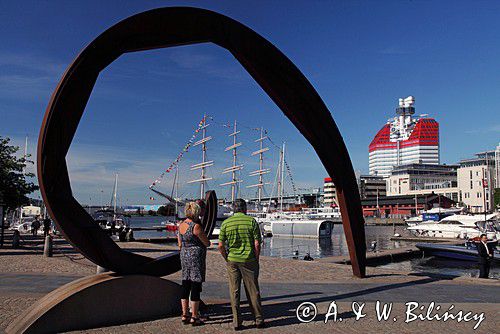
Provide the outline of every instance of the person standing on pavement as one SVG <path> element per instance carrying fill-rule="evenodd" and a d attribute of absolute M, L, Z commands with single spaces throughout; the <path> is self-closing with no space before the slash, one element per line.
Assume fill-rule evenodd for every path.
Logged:
<path fill-rule="evenodd" d="M 195 202 L 186 203 L 185 212 L 186 219 L 179 224 L 178 229 L 178 245 L 180 249 L 180 256 L 182 271 L 182 294 L 181 298 L 182 316 L 182 323 L 197 326 L 205 324 L 199 317 L 200 294 L 202 290 L 202 284 L 205 280 L 206 268 L 206 249 L 210 246 L 210 242 L 204 232 L 199 220 L 200 214 L 200 206 Z M 189 299 L 191 302 L 191 314 L 189 314 Z"/>
<path fill-rule="evenodd" d="M 34 221 L 31 224 L 31 231 L 33 236 L 36 236 L 38 233 L 38 229 L 40 228 L 41 224 L 37 216 Z"/>
<path fill-rule="evenodd" d="M 51 224 L 51 220 L 48 217 L 43 220 L 43 227 L 44 237 L 48 236 L 50 231 Z"/>
<path fill-rule="evenodd" d="M 488 240 L 486 234 L 481 234 L 480 238 L 480 242 L 476 246 L 478 251 L 480 270 L 479 278 L 489 278 L 490 265 L 493 258 L 494 252 L 492 246 L 488 244 Z"/>
<path fill-rule="evenodd" d="M 258 281 L 259 271 L 259 260 L 261 245 L 261 233 L 257 222 L 250 216 L 246 215 L 247 209 L 246 202 L 242 199 L 236 199 L 233 205 L 234 215 L 223 222 L 220 229 L 218 250 L 227 262 L 227 270 L 229 278 L 229 287 L 233 317 L 234 330 L 242 330 L 242 323 L 240 307 L 240 298 L 241 280 L 243 282 L 250 307 L 255 318 L 256 328 L 264 328 L 265 326 L 262 310 L 260 293 Z"/>

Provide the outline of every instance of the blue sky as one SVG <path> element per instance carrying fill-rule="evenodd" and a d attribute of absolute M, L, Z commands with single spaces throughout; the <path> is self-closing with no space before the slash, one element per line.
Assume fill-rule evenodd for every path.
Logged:
<path fill-rule="evenodd" d="M 11 137 L 20 146 L 27 134 L 33 152 L 42 118 L 50 96 L 63 72 L 80 50 L 105 29 L 130 15 L 156 7 L 180 5 L 196 6 L 214 10 L 240 21 L 268 39 L 289 57 L 309 79 L 329 108 L 342 133 L 355 168 L 366 174 L 368 170 L 368 144 L 387 118 L 392 116 L 399 97 L 415 95 L 417 112 L 434 116 L 440 124 L 442 163 L 453 163 L 478 151 L 494 148 L 500 140 L 500 76 L 500 44 L 497 39 L 500 28 L 500 1 L 398 1 L 44 1 L 0 1 L 0 135 Z M 248 154 L 257 148 L 251 139 L 258 134 L 249 128 L 263 126 L 268 129 L 276 143 L 287 142 L 287 159 L 298 188 L 319 187 L 326 172 L 311 148 L 268 97 L 227 51 L 210 44 L 197 45 L 129 54 L 118 59 L 102 73 L 95 87 L 69 154 L 68 161 L 74 194 L 82 202 L 97 203 L 109 199 L 115 172 L 119 174 L 119 196 L 122 203 L 149 202 L 148 186 L 175 157 L 191 135 L 195 126 L 205 112 L 216 119 L 210 130 L 215 139 L 208 154 L 217 162 L 209 174 L 218 179 L 209 185 L 218 189 L 218 184 L 227 181 L 218 172 L 229 163 L 230 156 L 221 150 L 228 143 L 227 130 L 219 124 L 236 119 L 243 124 L 241 160 L 246 163 L 245 184 L 252 184 L 246 174 L 256 166 Z M 199 159 L 199 150 L 193 149 L 181 163 L 181 178 L 183 182 L 194 176 L 185 168 Z M 268 167 L 275 168 L 278 151 L 272 150 L 267 159 Z M 180 192 L 186 195 L 194 194 L 194 187 L 182 186 Z M 169 192 L 171 181 L 169 176 L 160 188 Z M 228 196 L 222 190 L 218 196 Z"/>

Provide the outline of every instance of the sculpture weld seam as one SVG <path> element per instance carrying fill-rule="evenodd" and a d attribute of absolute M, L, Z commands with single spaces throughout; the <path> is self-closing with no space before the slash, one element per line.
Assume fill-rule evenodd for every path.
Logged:
<path fill-rule="evenodd" d="M 130 17 L 116 24 L 101 34 L 84 49 L 67 69 L 52 96 L 46 111 L 39 137 L 38 152 L 38 174 L 41 193 L 50 214 L 67 240 L 89 259 L 98 265 L 122 274 L 168 275 L 180 269 L 179 257 L 177 253 L 154 259 L 121 250 L 104 232 L 96 228 L 92 218 L 72 196 L 65 158 L 99 73 L 121 55 L 130 52 L 207 42 L 211 42 L 229 50 L 311 144 L 336 185 L 345 234 L 354 275 L 365 277 L 366 250 L 363 218 L 359 194 L 353 169 L 345 144 L 329 111 L 311 84 L 289 59 L 268 41 L 244 25 L 230 18 L 208 10 L 186 7 L 170 7 L 151 10 Z M 210 203 L 215 197 L 215 207 L 209 204 L 207 212 L 213 219 L 205 219 L 206 229 L 212 230 L 217 201 L 213 192 L 206 196 Z"/>

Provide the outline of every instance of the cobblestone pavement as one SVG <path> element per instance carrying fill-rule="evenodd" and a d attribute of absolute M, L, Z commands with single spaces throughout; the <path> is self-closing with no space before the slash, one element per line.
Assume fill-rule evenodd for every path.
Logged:
<path fill-rule="evenodd" d="M 308 262 L 264 257 L 261 261 L 261 290 L 263 298 L 263 306 L 268 325 L 264 332 L 275 333 L 324 333 L 328 332 L 351 333 L 420 333 L 424 331 L 428 333 L 499 333 L 500 299 L 500 281 L 469 278 L 448 279 L 417 274 L 368 268 L 368 278 L 361 280 L 352 277 L 350 267 L 321 261 Z M 77 278 L 95 273 L 95 266 L 62 241 L 58 242 L 53 258 L 46 258 L 41 255 L 41 241 L 35 239 L 25 243 L 22 249 L 0 249 L 0 333 L 23 310 L 50 291 Z M 175 317 L 146 322 L 81 331 L 77 333 L 219 333 L 232 332 L 231 316 L 224 260 L 214 250 L 207 254 L 207 278 L 202 297 L 208 305 L 207 313 L 211 317 L 205 326 L 198 328 L 181 325 L 179 318 Z M 421 311 L 425 316 L 426 308 L 432 301 L 440 304 L 440 311 L 434 311 L 430 314 L 443 314 L 453 302 L 453 315 L 460 310 L 479 313 L 484 312 L 484 319 L 476 331 L 472 330 L 477 320 L 457 322 L 457 320 L 439 321 L 418 320 L 405 324 L 406 302 L 419 302 L 425 309 Z M 158 256 L 173 249 L 167 246 L 138 243 L 120 244 L 125 249 L 149 256 Z M 296 310 L 300 304 L 307 301 L 315 303 L 318 311 L 316 318 L 309 323 L 302 323 L 297 319 Z M 377 300 L 383 303 L 394 303 L 391 315 L 387 321 L 377 321 L 375 307 Z M 337 322 L 330 319 L 325 325 L 325 315 L 332 300 L 337 302 L 338 308 Z M 356 321 L 350 305 L 354 301 L 366 304 L 363 310 L 366 316 Z M 248 307 L 244 304 L 245 332 L 255 332 Z M 167 278 L 178 281 L 181 276 L 177 273 Z"/>
<path fill-rule="evenodd" d="M 268 303 L 264 304 L 268 327 L 263 330 L 259 330 L 254 327 L 248 307 L 244 308 L 244 332 L 253 333 L 259 332 L 272 333 L 364 333 L 493 333 L 498 333 L 498 320 L 494 320 L 500 316 L 497 304 L 484 304 L 479 307 L 473 304 L 454 304 L 454 310 L 474 310 L 478 312 L 484 312 L 485 319 L 480 324 L 477 330 L 472 330 L 478 321 L 474 320 L 468 322 L 452 320 L 445 321 L 422 321 L 418 320 L 405 324 L 406 317 L 405 313 L 406 309 L 405 305 L 401 303 L 394 303 L 388 320 L 379 322 L 376 317 L 375 303 L 367 303 L 362 310 L 366 316 L 356 321 L 355 313 L 351 311 L 351 303 L 341 302 L 337 304 L 338 314 L 336 323 L 331 315 L 325 324 L 325 315 L 329 307 L 329 302 L 317 303 L 318 316 L 309 323 L 302 323 L 297 320 L 295 305 L 277 303 L 279 304 Z M 205 326 L 196 328 L 182 325 L 178 317 L 147 322 L 82 331 L 71 333 L 202 333 L 212 334 L 221 333 L 233 333 L 231 320 L 230 307 L 226 304 L 219 304 L 211 307 L 213 314 Z M 440 304 L 442 309 L 448 310 L 451 304 Z"/>

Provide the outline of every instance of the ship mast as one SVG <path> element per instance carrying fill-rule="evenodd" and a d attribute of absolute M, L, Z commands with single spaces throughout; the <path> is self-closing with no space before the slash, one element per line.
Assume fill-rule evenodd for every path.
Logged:
<path fill-rule="evenodd" d="M 178 172 L 178 164 L 176 164 L 175 169 L 174 179 L 172 187 L 171 195 L 171 199 L 174 199 L 175 205 L 175 211 L 174 213 L 177 218 L 178 210 L 178 200 L 177 202 L 178 194 L 178 185 L 179 181 Z"/>
<path fill-rule="evenodd" d="M 251 154 L 251 156 L 259 155 L 259 169 L 255 171 L 250 172 L 249 176 L 258 176 L 258 183 L 253 185 L 247 186 L 247 188 L 258 187 L 258 206 L 260 206 L 262 197 L 262 191 L 265 184 L 270 184 L 263 182 L 263 175 L 269 173 L 271 169 L 263 167 L 263 156 L 264 152 L 268 151 L 270 149 L 267 147 L 263 147 L 263 141 L 268 138 L 264 135 L 264 131 L 262 127 L 260 129 L 260 138 L 254 141 L 259 143 L 259 149 Z"/>
<path fill-rule="evenodd" d="M 113 219 L 116 220 L 117 199 L 117 192 L 118 178 L 118 174 L 115 174 L 115 180 L 113 192 L 112 198 L 113 210 Z"/>
<path fill-rule="evenodd" d="M 207 136 L 206 129 L 210 124 L 206 124 L 206 115 L 204 115 L 202 128 L 200 128 L 202 131 L 202 139 L 194 143 L 193 146 L 201 145 L 202 151 L 202 162 L 191 166 L 191 170 L 201 169 L 201 175 L 199 179 L 194 180 L 187 182 L 190 183 L 200 182 L 200 198 L 204 198 L 206 183 L 208 180 L 212 180 L 212 178 L 206 176 L 206 168 L 213 165 L 213 160 L 209 161 L 206 160 L 206 149 L 207 151 L 206 143 L 212 139 L 212 136 Z"/>
<path fill-rule="evenodd" d="M 26 166 L 27 152 L 28 140 L 28 136 L 26 136 L 25 139 L 24 153 L 23 158 L 24 158 L 24 162 L 22 170 L 22 174 L 25 175 L 26 173 Z M 20 205 L 19 212 L 19 224 L 22 224 L 23 214 L 23 207 L 24 206 Z"/>
<path fill-rule="evenodd" d="M 277 198 L 281 213 L 283 210 L 283 204 L 284 186 L 285 158 L 284 159 L 285 151 L 285 144 L 284 142 L 281 150 L 280 148 L 280 153 L 276 176 L 277 186 Z"/>
<path fill-rule="evenodd" d="M 243 181 L 237 179 L 237 172 L 243 168 L 243 164 L 237 165 L 237 148 L 243 144 L 237 141 L 237 135 L 241 132 L 237 130 L 237 123 L 235 119 L 234 123 L 233 132 L 227 136 L 233 137 L 233 144 L 225 148 L 225 152 L 232 150 L 233 157 L 232 164 L 230 167 L 223 169 L 222 174 L 231 172 L 232 176 L 231 181 L 219 185 L 224 186 L 231 185 L 231 201 L 233 204 L 237 196 L 238 183 Z"/>
<path fill-rule="evenodd" d="M 283 147 L 281 151 L 281 164 L 280 183 L 280 194 L 279 192 L 280 200 L 280 210 L 282 213 L 283 209 L 283 204 L 284 186 L 284 182 L 285 162 L 285 143 L 283 143 Z"/>

